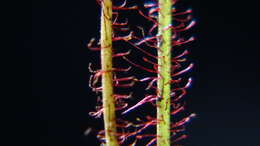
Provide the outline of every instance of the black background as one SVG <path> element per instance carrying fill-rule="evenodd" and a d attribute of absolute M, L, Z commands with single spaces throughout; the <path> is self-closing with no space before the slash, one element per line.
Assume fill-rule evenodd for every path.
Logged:
<path fill-rule="evenodd" d="M 189 110 L 195 112 L 198 116 L 188 127 L 189 138 L 185 141 L 187 146 L 260 146 L 260 95 L 260 87 L 259 44 L 259 9 L 256 2 L 238 1 L 233 0 L 225 1 L 196 0 L 192 1 L 183 0 L 193 8 L 197 23 L 194 33 L 197 39 L 193 44 L 191 56 L 196 65 L 192 74 L 195 80 L 187 98 Z M 17 34 L 19 43 L 19 55 L 27 57 L 29 53 L 28 48 L 32 47 L 32 95 L 34 100 L 39 100 L 38 110 L 33 111 L 33 115 L 40 115 L 40 124 L 36 126 L 40 133 L 40 141 L 35 145 L 52 146 L 74 146 L 99 145 L 93 133 L 87 136 L 83 134 L 86 129 L 94 126 L 96 121 L 88 115 L 95 105 L 96 101 L 95 96 L 88 87 L 89 72 L 87 68 L 90 61 L 98 61 L 85 46 L 86 42 L 93 37 L 98 36 L 99 30 L 99 7 L 94 0 L 80 0 L 70 1 L 66 0 L 44 1 L 39 0 L 32 2 L 32 23 L 28 25 L 23 22 L 26 14 L 31 14 L 28 9 L 26 13 L 16 12 L 19 17 L 17 19 L 26 29 L 18 27 L 19 33 Z M 25 121 L 32 121 L 35 116 L 28 116 Z M 24 70 L 21 66 L 18 70 Z M 20 115 L 20 119 L 26 118 Z"/>

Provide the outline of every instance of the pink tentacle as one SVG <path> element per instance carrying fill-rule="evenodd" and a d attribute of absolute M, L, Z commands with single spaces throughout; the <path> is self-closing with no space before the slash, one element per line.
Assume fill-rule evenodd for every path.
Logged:
<path fill-rule="evenodd" d="M 193 27 L 196 23 L 196 21 L 191 21 L 189 25 L 184 28 L 175 30 L 178 32 L 180 32 L 188 30 Z"/>
<path fill-rule="evenodd" d="M 121 53 L 113 54 L 113 57 L 120 57 L 128 55 L 132 52 L 131 51 L 130 49 L 129 51 Z"/>
<path fill-rule="evenodd" d="M 179 113 L 185 109 L 184 106 L 182 106 L 178 108 L 173 110 L 171 113 L 171 115 L 175 115 Z"/>
<path fill-rule="evenodd" d="M 120 40 L 124 41 L 128 41 L 132 39 L 133 32 L 132 31 L 128 34 L 130 35 L 122 36 L 116 36 L 118 37 L 113 36 L 112 41 L 120 41 Z"/>
<path fill-rule="evenodd" d="M 181 126 L 182 126 L 188 122 L 190 122 L 192 118 L 193 118 L 197 115 L 193 113 L 191 114 L 187 117 L 184 118 L 178 122 L 172 124 L 172 127 L 175 128 Z"/>
<path fill-rule="evenodd" d="M 156 59 L 157 59 L 157 56 L 153 55 L 150 53 L 139 47 L 132 43 L 132 42 L 129 41 L 127 42 L 131 45 L 145 54 Z"/>
<path fill-rule="evenodd" d="M 192 13 L 192 9 L 187 9 L 187 10 L 183 12 L 173 13 L 173 16 L 178 16 L 187 14 L 191 14 Z"/>
<path fill-rule="evenodd" d="M 125 57 L 123 56 L 124 61 L 125 60 L 134 66 L 143 70 L 153 73 L 157 73 L 159 71 L 152 70 L 144 67 L 140 65 L 134 63 Z"/>
<path fill-rule="evenodd" d="M 128 68 L 113 68 L 112 70 L 116 72 L 127 72 L 133 67 L 129 66 Z"/>
<path fill-rule="evenodd" d="M 146 145 L 146 146 L 150 146 L 156 142 L 157 138 L 153 138 L 153 139 L 149 141 Z"/>
<path fill-rule="evenodd" d="M 188 67 L 176 73 L 174 73 L 170 76 L 175 77 L 184 73 L 188 71 L 194 67 L 194 65 L 192 62 Z"/>
<path fill-rule="evenodd" d="M 98 45 L 94 46 L 95 38 L 92 38 L 87 45 L 88 48 L 93 51 L 100 51 L 101 49 L 102 48 Z"/>
<path fill-rule="evenodd" d="M 127 113 L 140 106 L 144 104 L 145 103 L 155 101 L 157 98 L 157 96 L 153 95 L 149 95 L 147 96 L 136 104 L 128 109 L 121 114 L 123 115 Z"/>
<path fill-rule="evenodd" d="M 133 93 L 131 92 L 129 95 L 125 94 L 127 95 L 123 94 L 114 94 L 114 96 L 116 100 L 121 99 L 127 99 L 131 98 Z"/>
<path fill-rule="evenodd" d="M 186 49 L 184 52 L 177 56 L 172 59 L 175 59 L 173 60 L 178 59 L 188 54 L 189 53 Z"/>

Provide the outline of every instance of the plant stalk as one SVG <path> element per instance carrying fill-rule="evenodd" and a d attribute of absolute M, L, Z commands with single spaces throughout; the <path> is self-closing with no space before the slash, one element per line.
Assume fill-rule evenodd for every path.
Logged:
<path fill-rule="evenodd" d="M 112 1 L 110 0 L 102 0 L 101 5 L 102 5 L 101 14 L 101 69 L 103 73 L 102 74 L 102 91 L 103 109 L 104 109 L 103 113 L 105 132 L 106 146 L 118 146 L 118 143 L 116 135 L 116 123 L 115 104 L 115 100 L 113 94 L 112 63 Z"/>
<path fill-rule="evenodd" d="M 170 135 L 171 137 L 170 127 L 171 123 L 170 118 L 170 107 L 171 103 L 170 96 L 171 88 L 170 84 L 171 76 L 171 46 L 172 48 L 171 42 L 172 42 L 171 38 L 172 32 L 171 28 L 167 28 L 171 25 L 172 19 L 172 0 L 159 0 L 158 27 L 158 47 L 160 48 L 158 51 L 158 78 L 159 78 L 157 83 L 158 89 L 157 96 L 158 94 L 157 107 L 157 117 L 158 121 L 157 126 L 157 145 L 160 146 L 170 146 Z"/>

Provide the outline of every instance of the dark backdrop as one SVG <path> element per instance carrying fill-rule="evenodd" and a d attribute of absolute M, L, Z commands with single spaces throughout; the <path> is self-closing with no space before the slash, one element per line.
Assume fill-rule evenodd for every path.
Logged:
<path fill-rule="evenodd" d="M 197 20 L 197 24 L 194 33 L 197 39 L 193 44 L 191 56 L 196 65 L 192 74 L 195 80 L 193 86 L 189 91 L 187 99 L 189 110 L 195 112 L 198 116 L 188 127 L 188 132 L 190 136 L 186 141 L 187 146 L 260 146 L 260 93 L 260 80 L 259 51 L 260 47 L 259 42 L 259 9 L 256 3 L 244 1 L 237 1 L 233 0 L 225 1 L 219 1 L 199 0 L 189 1 L 185 1 L 194 9 L 194 15 Z M 94 108 L 96 102 L 95 95 L 88 87 L 88 83 L 89 73 L 87 68 L 90 61 L 99 61 L 90 52 L 85 45 L 90 38 L 98 35 L 99 30 L 99 7 L 94 0 L 77 0 L 73 1 L 65 0 L 40 0 L 32 2 L 32 95 L 34 100 L 40 100 L 39 112 L 34 110 L 34 115 L 40 115 L 40 125 L 37 126 L 40 132 L 40 141 L 36 145 L 51 146 L 76 146 L 99 145 L 93 133 L 84 137 L 84 132 L 87 128 L 95 126 L 96 121 L 87 114 Z M 19 42 L 24 45 L 18 45 L 27 47 L 29 34 L 25 35 L 26 31 L 21 30 Z M 24 18 L 18 18 L 23 24 Z M 24 51 L 19 50 L 21 54 L 24 55 Z M 25 25 L 28 29 L 31 25 Z M 26 117 L 30 120 L 34 117 Z"/>

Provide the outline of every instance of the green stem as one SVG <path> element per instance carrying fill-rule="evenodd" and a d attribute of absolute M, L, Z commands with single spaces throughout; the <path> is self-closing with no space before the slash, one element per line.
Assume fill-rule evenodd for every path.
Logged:
<path fill-rule="evenodd" d="M 101 68 L 103 72 L 102 75 L 102 87 L 103 109 L 104 109 L 103 113 L 105 132 L 106 146 L 118 146 L 118 144 L 116 134 L 116 125 L 115 104 L 115 100 L 113 94 L 113 89 L 112 68 L 112 1 L 110 0 L 102 0 L 102 4 L 101 25 Z"/>
<path fill-rule="evenodd" d="M 171 36 L 172 34 L 171 29 L 164 29 L 170 26 L 172 21 L 172 11 L 171 13 L 172 5 L 172 0 L 159 0 L 159 7 L 158 24 L 159 22 L 158 29 L 158 47 L 160 48 L 158 51 L 158 85 L 158 93 L 157 93 L 159 98 L 157 102 L 157 117 L 158 121 L 157 128 L 157 145 L 160 146 L 170 146 L 170 123 L 171 125 L 170 116 L 170 94 L 171 66 Z"/>

